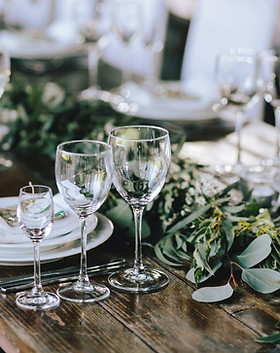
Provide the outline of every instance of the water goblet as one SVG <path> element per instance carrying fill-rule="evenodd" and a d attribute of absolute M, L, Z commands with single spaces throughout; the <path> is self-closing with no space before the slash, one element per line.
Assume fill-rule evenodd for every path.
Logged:
<path fill-rule="evenodd" d="M 99 208 L 105 200 L 111 187 L 112 173 L 112 159 L 111 148 L 107 143 L 90 140 L 75 140 L 61 143 L 57 146 L 55 166 L 55 173 L 57 186 L 64 199 L 71 209 L 76 212 L 80 220 L 81 232 L 81 252 L 79 277 L 76 283 L 67 284 L 59 288 L 57 292 L 60 298 L 74 302 L 96 302 L 105 299 L 109 296 L 110 292 L 109 288 L 100 284 L 90 282 L 87 272 L 87 255 L 86 251 L 87 237 L 87 223 L 89 219 Z"/>
<path fill-rule="evenodd" d="M 245 114 L 245 110 L 249 107 L 255 104 L 258 91 L 257 86 L 258 62 L 256 53 L 250 49 L 232 49 L 230 52 L 219 55 L 217 61 L 217 70 L 216 74 L 217 82 L 220 88 L 221 96 L 220 102 L 216 107 L 228 109 L 229 108 L 233 110 L 235 121 L 235 130 L 237 137 L 237 158 L 236 165 L 234 169 L 238 170 L 241 164 L 241 130 L 246 118 Z"/>
<path fill-rule="evenodd" d="M 61 301 L 56 294 L 44 291 L 41 283 L 40 264 L 40 243 L 44 237 L 50 233 L 52 228 L 54 212 L 52 191 L 49 187 L 41 185 L 28 185 L 30 186 L 25 186 L 20 189 L 17 211 L 17 216 L 19 220 L 20 227 L 23 231 L 32 241 L 34 248 L 34 285 L 32 291 L 21 294 L 16 298 L 16 304 L 20 307 L 26 309 L 48 309 L 57 307 Z"/>
<path fill-rule="evenodd" d="M 170 163 L 171 153 L 169 135 L 168 130 L 158 127 L 150 126 L 133 125 L 115 128 L 109 133 L 108 142 L 112 146 L 113 160 L 113 183 L 122 198 L 132 207 L 135 223 L 135 257 L 133 267 L 111 274 L 108 279 L 111 286 L 122 291 L 137 293 L 155 291 L 165 287 L 168 283 L 168 278 L 166 274 L 152 267 L 144 266 L 142 258 L 141 233 L 142 219 L 145 206 L 157 196 L 163 187 Z"/>

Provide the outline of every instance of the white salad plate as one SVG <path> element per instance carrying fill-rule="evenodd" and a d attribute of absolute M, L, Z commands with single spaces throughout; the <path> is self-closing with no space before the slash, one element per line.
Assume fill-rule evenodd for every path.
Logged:
<path fill-rule="evenodd" d="M 80 237 L 70 241 L 66 241 L 67 238 L 65 237 L 65 243 L 59 243 L 59 245 L 45 251 L 41 252 L 40 259 L 42 263 L 47 262 L 51 262 L 59 260 L 66 257 L 74 255 L 79 254 L 81 250 Z M 96 212 L 97 220 L 97 224 L 95 228 L 92 232 L 88 234 L 87 251 L 100 245 L 110 238 L 113 232 L 113 225 L 111 221 L 106 217 Z M 11 266 L 25 266 L 33 264 L 33 253 L 28 253 L 24 252 L 20 253 L 17 249 L 13 255 L 11 247 L 7 253 L 7 249 L 3 249 L 0 244 L 0 265 Z M 16 249 L 17 244 L 9 244 Z M 42 245 L 44 241 L 43 239 Z"/>

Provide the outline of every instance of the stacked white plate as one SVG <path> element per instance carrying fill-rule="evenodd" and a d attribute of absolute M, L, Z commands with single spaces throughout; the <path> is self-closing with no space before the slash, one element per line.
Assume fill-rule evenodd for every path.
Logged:
<path fill-rule="evenodd" d="M 62 258 L 80 253 L 81 249 L 80 242 L 81 233 L 80 228 L 80 223 L 77 215 L 68 207 L 59 194 L 54 196 L 55 212 L 64 211 L 65 215 L 63 218 L 56 217 L 51 232 L 47 237 L 43 239 L 40 246 L 41 262 L 49 262 L 58 260 Z M 33 264 L 33 245 L 31 240 L 23 233 L 18 224 L 10 225 L 0 216 L 0 265 L 29 265 Z M 87 250 L 96 247 L 106 241 L 111 235 L 113 231 L 113 226 L 110 220 L 101 214 L 97 213 L 91 217 L 88 226 Z M 0 209 L 4 210 L 7 208 L 15 209 L 18 201 L 18 197 L 6 197 L 0 199 Z"/>
<path fill-rule="evenodd" d="M 151 90 L 143 85 L 138 85 L 132 82 L 125 85 L 123 90 L 127 90 L 127 97 L 123 97 L 125 102 L 133 105 L 133 110 L 130 114 L 140 118 L 145 119 L 168 121 L 184 123 L 208 121 L 217 117 L 217 113 L 212 108 L 214 103 L 218 101 L 218 93 L 216 85 L 208 80 L 194 79 L 187 82 L 177 81 L 159 81 Z M 117 110 L 121 110 L 118 105 L 112 103 L 112 107 Z"/>

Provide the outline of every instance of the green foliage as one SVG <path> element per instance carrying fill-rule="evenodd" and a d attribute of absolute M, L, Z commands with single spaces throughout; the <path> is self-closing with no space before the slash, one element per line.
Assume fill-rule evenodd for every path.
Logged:
<path fill-rule="evenodd" d="M 68 97 L 62 88 L 54 83 L 49 82 L 35 85 L 26 84 L 21 81 L 13 81 L 6 90 L 1 100 L 1 108 L 10 116 L 6 119 L 9 121 L 9 133 L 6 137 L 3 146 L 6 149 L 11 149 L 19 155 L 24 156 L 32 154 L 42 155 L 54 160 L 55 156 L 56 147 L 60 142 L 75 139 L 91 139 L 106 140 L 108 131 L 114 126 L 127 123 L 128 117 L 119 114 L 112 110 L 108 104 L 99 101 L 92 103 L 82 100 L 77 97 Z"/>
<path fill-rule="evenodd" d="M 168 177 L 161 192 L 146 208 L 143 226 L 143 237 L 149 236 L 150 245 L 154 246 L 154 250 L 159 259 L 172 266 L 185 266 L 189 269 L 186 278 L 197 284 L 206 281 L 222 268 L 228 269 L 230 264 L 230 276 L 226 285 L 214 289 L 200 288 L 193 297 L 206 301 L 222 300 L 232 295 L 231 279 L 234 285 L 233 266 L 242 271 L 242 279 L 256 290 L 262 293 L 271 292 L 279 288 L 280 254 L 280 218 L 273 219 L 268 210 L 261 208 L 255 200 L 248 202 L 234 197 L 237 185 L 236 183 L 225 188 L 211 175 L 204 170 L 203 166 L 192 163 L 188 160 L 179 158 L 179 150 L 184 141 L 176 136 L 171 136 L 173 153 Z M 115 126 L 137 123 L 137 120 L 115 112 L 107 103 L 82 101 L 76 96 L 68 97 L 62 88 L 51 82 L 33 85 L 12 81 L 8 88 L 0 101 L 2 112 L 9 124 L 10 130 L 2 146 L 3 149 L 11 149 L 23 158 L 35 154 L 54 160 L 56 147 L 62 141 L 76 139 L 91 139 L 106 140 L 108 131 Z M 130 208 L 118 195 L 113 187 L 110 194 L 100 211 L 107 214 L 125 235 L 132 235 L 134 231 L 133 215 Z"/>

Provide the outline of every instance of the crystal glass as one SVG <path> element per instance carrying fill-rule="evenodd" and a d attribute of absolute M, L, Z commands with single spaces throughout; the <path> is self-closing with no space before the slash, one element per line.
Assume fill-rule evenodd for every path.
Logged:
<path fill-rule="evenodd" d="M 3 49 L 0 49 L 0 98 L 1 98 L 5 90 L 6 86 L 10 79 L 11 71 L 10 57 L 7 51 L 7 50 Z M 6 158 L 2 152 L 0 155 L 0 170 L 8 168 L 12 166 L 12 161 Z M 3 124 L 2 127 L 3 131 L 5 131 L 7 127 Z"/>
<path fill-rule="evenodd" d="M 113 159 L 113 183 L 122 198 L 132 207 L 135 223 L 135 255 L 134 266 L 124 271 L 114 273 L 109 276 L 109 282 L 111 286 L 122 291 L 138 293 L 158 290 L 164 287 L 168 284 L 168 279 L 167 275 L 158 270 L 148 266 L 144 266 L 142 259 L 141 235 L 142 217 L 145 206 L 159 194 L 165 182 L 171 158 L 171 153 L 169 135 L 168 131 L 160 127 L 135 125 L 116 128 L 109 133 L 108 142 L 112 147 Z"/>
<path fill-rule="evenodd" d="M 245 112 L 247 108 L 255 104 L 254 100 L 257 96 L 257 84 L 258 62 L 256 53 L 250 49 L 232 49 L 229 53 L 225 53 L 218 56 L 217 63 L 217 69 L 216 76 L 218 84 L 220 88 L 221 98 L 219 105 L 218 103 L 219 108 L 231 109 L 234 113 L 235 119 L 235 129 L 237 137 L 237 156 L 236 167 L 240 166 L 241 162 L 241 129 L 246 119 Z"/>
<path fill-rule="evenodd" d="M 139 30 L 140 19 L 140 15 L 139 4 L 137 0 L 112 0 L 110 6 L 111 20 L 111 24 L 112 32 L 116 34 L 117 38 L 121 41 L 124 46 L 123 56 L 122 73 L 122 84 L 120 88 L 120 93 L 124 96 L 129 96 L 129 89 L 128 87 L 131 80 L 132 65 L 133 61 L 131 57 L 131 44 L 132 40 Z"/>
<path fill-rule="evenodd" d="M 110 17 L 108 11 L 108 1 L 104 0 L 76 0 L 75 9 L 77 28 L 80 41 L 85 44 L 87 48 L 88 70 L 89 77 L 88 80 L 88 89 L 81 93 L 85 98 L 98 98 L 99 91 L 100 89 L 98 85 L 98 65 L 101 54 L 108 44 L 109 42 Z"/>
<path fill-rule="evenodd" d="M 160 58 L 159 54 L 162 52 L 164 45 L 164 41 L 166 29 L 167 21 L 167 13 L 166 0 L 142 0 L 140 10 L 140 37 L 151 58 L 150 72 L 148 72 L 144 82 L 148 89 L 153 91 L 157 88 L 153 86 L 158 84 L 157 80 L 158 80 L 160 66 Z"/>
<path fill-rule="evenodd" d="M 54 212 L 52 191 L 49 187 L 41 185 L 28 185 L 30 186 L 25 186 L 20 189 L 17 211 L 17 216 L 19 221 L 20 227 L 23 231 L 32 241 L 34 248 L 34 285 L 32 291 L 21 294 L 16 299 L 16 305 L 25 309 L 48 309 L 57 307 L 61 301 L 56 294 L 44 291 L 41 284 L 40 263 L 40 241 L 51 232 L 53 221 Z"/>
<path fill-rule="evenodd" d="M 273 108 L 274 112 L 276 132 L 276 142 L 275 157 L 274 162 L 278 164 L 280 163 L 280 50 L 272 50 L 262 51 L 259 55 L 259 77 L 260 89 L 263 95 L 265 101 L 270 104 Z"/>
<path fill-rule="evenodd" d="M 81 249 L 80 270 L 79 277 L 76 283 L 64 285 L 58 289 L 57 294 L 63 299 L 74 302 L 96 302 L 104 299 L 108 297 L 110 293 L 109 288 L 100 284 L 90 282 L 87 272 L 87 256 L 86 252 L 87 236 L 87 224 L 88 220 L 99 208 L 105 200 L 111 187 L 112 173 L 112 159 L 111 148 L 107 143 L 91 140 L 76 140 L 62 143 L 57 146 L 55 166 L 55 173 L 57 186 L 59 191 L 68 205 L 76 212 L 79 217 L 81 228 Z"/>

